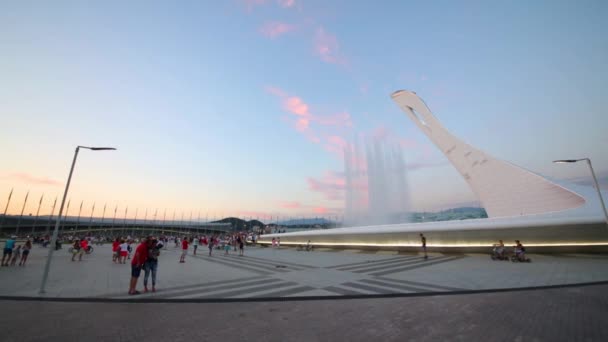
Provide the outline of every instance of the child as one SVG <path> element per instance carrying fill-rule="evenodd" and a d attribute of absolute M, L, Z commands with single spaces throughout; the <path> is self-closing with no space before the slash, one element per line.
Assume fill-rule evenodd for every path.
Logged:
<path fill-rule="evenodd" d="M 17 258 L 18 260 L 21 256 L 21 250 L 22 246 L 20 245 L 18 245 L 12 253 L 13 256 L 12 257 L 11 264 L 9 265 L 13 266 L 16 264 Z"/>

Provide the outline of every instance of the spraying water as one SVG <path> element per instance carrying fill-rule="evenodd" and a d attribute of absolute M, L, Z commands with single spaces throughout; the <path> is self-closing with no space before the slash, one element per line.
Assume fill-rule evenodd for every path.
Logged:
<path fill-rule="evenodd" d="M 377 139 L 367 140 L 354 139 L 353 144 L 348 144 L 344 151 L 344 165 L 346 185 L 345 202 L 345 223 L 350 226 L 400 223 L 408 221 L 409 200 L 406 177 L 406 166 L 401 148 Z"/>

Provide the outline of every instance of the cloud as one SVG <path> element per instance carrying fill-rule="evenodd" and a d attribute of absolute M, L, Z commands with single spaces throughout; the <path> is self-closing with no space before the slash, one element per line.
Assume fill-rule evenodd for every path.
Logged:
<path fill-rule="evenodd" d="M 291 209 L 300 208 L 302 207 L 302 204 L 300 202 L 292 201 L 288 201 L 279 203 L 280 208 L 287 208 Z"/>
<path fill-rule="evenodd" d="M 317 213 L 318 214 L 325 214 L 329 213 L 329 209 L 325 207 L 315 207 L 314 209 L 313 207 L 313 212 Z"/>
<path fill-rule="evenodd" d="M 294 0 L 277 0 L 277 2 L 280 7 L 287 8 L 291 8 L 295 6 L 296 5 L 296 1 Z"/>
<path fill-rule="evenodd" d="M 290 112 L 297 115 L 304 116 L 311 116 L 309 110 L 309 106 L 300 98 L 296 96 L 292 96 L 285 99 L 283 104 L 285 109 Z"/>
<path fill-rule="evenodd" d="M 292 31 L 295 29 L 295 26 L 280 22 L 268 22 L 261 26 L 259 32 L 266 37 L 273 39 Z"/>
<path fill-rule="evenodd" d="M 335 173 L 331 172 L 327 172 L 322 179 L 318 179 L 310 177 L 307 179 L 309 190 L 323 194 L 327 200 L 344 200 L 345 178 Z"/>
<path fill-rule="evenodd" d="M 11 181 L 16 181 L 29 184 L 38 185 L 60 186 L 63 184 L 58 181 L 45 177 L 39 177 L 35 176 L 25 173 L 16 173 L 0 177 L 0 179 Z"/>
<path fill-rule="evenodd" d="M 240 216 L 244 216 L 243 220 L 244 219 L 246 220 L 251 219 L 268 219 L 272 217 L 272 213 L 257 211 L 239 211 L 238 214 Z"/>
<path fill-rule="evenodd" d="M 325 31 L 324 27 L 319 27 L 316 32 L 313 40 L 313 44 L 314 52 L 322 61 L 333 64 L 346 65 L 346 59 L 340 54 L 338 41 L 335 35 L 329 33 Z"/>
<path fill-rule="evenodd" d="M 445 166 L 451 164 L 447 161 L 446 161 L 424 162 L 420 162 L 406 163 L 406 166 L 407 170 L 411 171 L 416 170 L 427 168 L 438 167 Z"/>

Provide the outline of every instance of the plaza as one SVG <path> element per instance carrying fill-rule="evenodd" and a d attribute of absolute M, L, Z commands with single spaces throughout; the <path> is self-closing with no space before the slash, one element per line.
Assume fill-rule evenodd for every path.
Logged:
<path fill-rule="evenodd" d="M 387 251 L 325 249 L 319 248 L 312 252 L 298 251 L 293 248 L 277 248 L 247 247 L 243 258 L 232 252 L 226 257 L 223 251 L 214 250 L 212 258 L 208 256 L 208 249 L 200 247 L 195 257 L 190 250 L 184 264 L 178 263 L 181 250 L 170 244 L 163 249 L 159 258 L 157 292 L 131 296 L 127 294 L 131 265 L 112 263 L 110 245 L 95 246 L 95 251 L 80 262 L 72 262 L 65 248 L 54 253 L 45 295 L 38 294 L 47 249 L 35 246 L 25 267 L 0 267 L 0 294 L 3 298 L 20 297 L 41 298 L 131 300 L 170 301 L 259 300 L 283 298 L 313 298 L 351 296 L 441 294 L 488 290 L 498 290 L 608 282 L 608 256 L 599 254 L 531 254 L 532 263 L 514 263 L 506 261 L 492 261 L 488 254 L 452 254 L 430 253 L 428 260 L 415 253 L 402 253 Z M 143 271 L 137 287 L 142 290 Z"/>

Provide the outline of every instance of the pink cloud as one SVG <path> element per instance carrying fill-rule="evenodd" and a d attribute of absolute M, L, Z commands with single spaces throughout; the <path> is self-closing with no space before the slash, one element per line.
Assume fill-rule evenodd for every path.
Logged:
<path fill-rule="evenodd" d="M 31 175 L 27 173 L 16 173 L 0 177 L 0 179 L 12 181 L 16 181 L 29 184 L 38 185 L 60 186 L 63 184 L 58 181 L 45 177 L 39 177 Z"/>
<path fill-rule="evenodd" d="M 295 26 L 280 22 L 268 22 L 263 25 L 259 30 L 261 34 L 269 38 L 273 39 L 292 31 L 295 29 Z"/>
<path fill-rule="evenodd" d="M 352 126 L 352 122 L 351 117 L 349 113 L 344 111 L 342 112 L 326 116 L 315 116 L 315 121 L 322 125 L 329 126 L 339 126 L 348 127 Z"/>
<path fill-rule="evenodd" d="M 346 60 L 340 55 L 339 46 L 336 36 L 325 31 L 324 27 L 319 27 L 316 32 L 314 37 L 313 44 L 315 54 L 319 56 L 321 60 L 328 63 L 344 65 L 346 64 Z"/>
<path fill-rule="evenodd" d="M 348 144 L 345 139 L 339 136 L 333 135 L 330 136 L 326 138 L 326 142 L 324 145 L 325 150 L 331 153 L 333 153 L 341 157 L 343 156 L 344 150 L 348 145 Z"/>
<path fill-rule="evenodd" d="M 299 202 L 291 201 L 293 202 L 282 202 L 278 205 L 281 206 L 279 207 L 292 209 L 297 208 L 301 208 L 302 206 L 303 205 Z"/>
<path fill-rule="evenodd" d="M 325 214 L 329 213 L 329 209 L 325 207 L 317 207 L 313 209 L 314 212 L 318 214 Z"/>
<path fill-rule="evenodd" d="M 292 96 L 294 97 L 288 97 L 284 102 L 284 108 L 288 111 L 294 114 L 304 116 L 310 116 L 309 107 L 302 99 L 296 96 Z"/>
<path fill-rule="evenodd" d="M 344 198 L 345 181 L 344 177 L 332 172 L 327 172 L 321 180 L 315 178 L 309 177 L 307 180 L 309 186 L 309 190 L 319 192 L 324 195 L 326 199 L 331 200 L 343 200 Z"/>
<path fill-rule="evenodd" d="M 296 1 L 294 0 L 277 0 L 278 5 L 284 8 L 291 8 L 295 6 L 296 5 Z"/>
<path fill-rule="evenodd" d="M 272 215 L 271 213 L 258 211 L 242 211 L 238 212 L 239 217 L 240 216 L 245 216 L 245 219 L 250 219 L 248 218 L 255 219 L 268 219 L 273 216 Z"/>
<path fill-rule="evenodd" d="M 272 86 L 266 86 L 265 89 L 267 92 L 278 97 L 287 97 L 287 93 L 283 90 L 279 88 Z"/>

